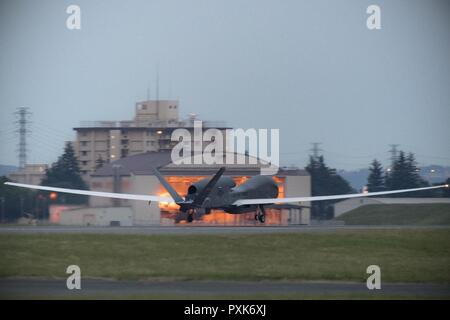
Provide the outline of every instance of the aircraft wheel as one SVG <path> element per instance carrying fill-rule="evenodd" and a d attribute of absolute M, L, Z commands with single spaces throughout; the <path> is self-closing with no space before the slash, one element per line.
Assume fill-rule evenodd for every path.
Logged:
<path fill-rule="evenodd" d="M 258 221 L 259 219 L 259 215 L 256 213 L 254 217 L 255 221 Z"/>
<path fill-rule="evenodd" d="M 187 222 L 190 223 L 194 220 L 193 215 L 194 214 L 188 214 L 187 218 Z"/>
<path fill-rule="evenodd" d="M 259 215 L 258 218 L 258 220 L 262 223 L 266 222 L 265 221 L 265 215 Z"/>

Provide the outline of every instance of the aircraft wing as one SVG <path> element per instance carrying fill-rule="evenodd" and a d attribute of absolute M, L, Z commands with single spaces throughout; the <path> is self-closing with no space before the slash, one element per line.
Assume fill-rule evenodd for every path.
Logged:
<path fill-rule="evenodd" d="M 84 190 L 73 189 L 43 186 L 24 184 L 9 182 L 5 182 L 6 185 L 46 191 L 49 191 L 65 193 L 76 194 L 90 196 L 95 196 L 112 198 L 134 200 L 152 201 L 161 202 L 168 202 L 170 203 L 175 201 L 170 197 L 165 197 L 150 195 L 132 194 L 103 192 Z"/>
<path fill-rule="evenodd" d="M 320 196 L 301 197 L 281 198 L 254 199 L 243 199 L 235 201 L 232 205 L 240 206 L 244 205 L 261 204 L 285 203 L 306 202 L 342 199 L 364 197 L 392 194 L 417 191 L 435 189 L 440 188 L 449 187 L 449 185 L 440 185 L 438 186 L 426 187 L 409 189 L 405 189 L 389 191 L 373 192 L 369 193 L 347 194 L 340 195 Z"/>

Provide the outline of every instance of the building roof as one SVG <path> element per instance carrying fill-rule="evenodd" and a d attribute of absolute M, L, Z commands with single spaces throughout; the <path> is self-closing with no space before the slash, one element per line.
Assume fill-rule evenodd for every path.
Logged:
<path fill-rule="evenodd" d="M 104 165 L 93 173 L 92 176 L 110 176 L 114 175 L 117 169 L 119 174 L 123 176 L 128 176 L 135 172 L 145 172 L 150 171 L 154 168 L 160 169 L 161 167 L 171 163 L 170 151 L 161 151 L 159 152 L 149 152 L 141 154 L 126 157 Z"/>
<path fill-rule="evenodd" d="M 170 126 L 166 124 L 154 124 L 145 126 L 141 125 L 135 125 L 131 126 L 123 125 L 100 126 L 90 125 L 86 124 L 85 126 L 74 127 L 73 130 L 78 131 L 87 130 L 144 130 L 142 129 L 149 130 L 153 130 L 155 131 L 160 130 L 173 131 L 177 129 L 194 129 L 194 125 L 186 125 L 174 124 Z M 232 129 L 231 128 L 223 125 L 219 126 L 214 126 L 207 123 L 203 125 L 203 128 L 214 128 L 220 130 Z"/>
<path fill-rule="evenodd" d="M 257 161 L 257 164 L 249 164 L 251 156 L 245 156 L 245 164 L 226 164 L 222 165 L 218 164 L 211 165 L 201 164 L 183 164 L 181 165 L 173 164 L 171 160 L 171 151 L 160 151 L 158 152 L 150 152 L 126 157 L 107 164 L 106 164 L 91 175 L 93 177 L 108 176 L 112 176 L 116 173 L 122 176 L 139 175 L 153 175 L 153 168 L 157 168 L 163 175 L 195 176 L 208 175 L 214 174 L 222 166 L 226 167 L 225 175 L 234 175 L 251 176 L 261 174 L 261 168 L 268 167 L 264 165 L 263 161 Z M 308 176 L 307 171 L 296 168 L 289 168 L 287 169 L 279 168 L 277 176 Z"/>

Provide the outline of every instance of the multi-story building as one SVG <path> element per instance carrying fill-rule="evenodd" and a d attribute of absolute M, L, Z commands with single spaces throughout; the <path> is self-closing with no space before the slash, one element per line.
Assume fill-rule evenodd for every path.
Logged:
<path fill-rule="evenodd" d="M 171 133 L 181 127 L 193 132 L 195 115 L 191 115 L 188 120 L 179 120 L 179 102 L 175 100 L 151 100 L 136 103 L 134 120 L 128 121 L 94 121 L 82 122 L 79 127 L 74 128 L 77 134 L 74 146 L 82 173 L 87 176 L 91 174 L 101 165 L 129 156 L 152 151 L 168 151 L 178 142 L 171 140 Z M 218 122 L 204 121 L 202 125 L 204 130 L 212 127 L 222 130 L 227 129 L 223 123 Z"/>

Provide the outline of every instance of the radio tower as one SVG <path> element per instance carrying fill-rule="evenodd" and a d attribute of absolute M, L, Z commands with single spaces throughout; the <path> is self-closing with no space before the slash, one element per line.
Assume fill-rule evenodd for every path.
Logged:
<path fill-rule="evenodd" d="M 19 125 L 17 130 L 15 131 L 19 133 L 19 146 L 18 150 L 19 160 L 19 167 L 23 168 L 27 162 L 27 154 L 26 135 L 30 132 L 27 126 L 30 122 L 29 123 L 28 117 L 30 114 L 27 107 L 19 107 L 17 111 L 14 113 L 18 119 L 14 122 Z"/>

